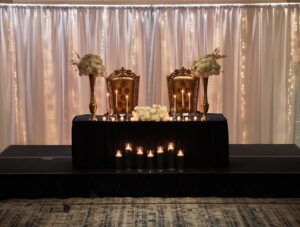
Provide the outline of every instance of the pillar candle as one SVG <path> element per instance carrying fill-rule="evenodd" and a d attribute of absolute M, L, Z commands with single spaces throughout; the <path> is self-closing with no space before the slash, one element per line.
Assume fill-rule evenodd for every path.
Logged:
<path fill-rule="evenodd" d="M 176 113 L 176 95 L 175 94 L 173 95 L 174 101 L 174 113 Z"/>
<path fill-rule="evenodd" d="M 117 150 L 115 156 L 115 168 L 118 172 L 119 171 L 123 169 L 123 165 L 122 152 L 119 150 Z"/>
<path fill-rule="evenodd" d="M 157 149 L 156 164 L 157 164 L 156 166 L 158 170 L 159 171 L 163 171 L 164 167 L 164 151 L 162 146 L 158 146 Z"/>
<path fill-rule="evenodd" d="M 184 90 L 182 88 L 181 92 L 182 100 L 182 109 L 184 109 Z"/>
<path fill-rule="evenodd" d="M 174 149 L 174 145 L 173 143 L 169 143 L 168 145 L 167 158 L 167 166 L 168 170 L 173 170 L 175 169 L 174 158 L 174 153 L 175 155 Z"/>
<path fill-rule="evenodd" d="M 176 167 L 178 171 L 183 171 L 184 169 L 184 154 L 182 150 L 180 150 L 182 149 L 178 150 L 177 154 Z"/>
<path fill-rule="evenodd" d="M 110 108 L 109 101 L 110 94 L 109 93 L 105 94 L 107 95 L 107 112 L 109 113 Z"/>
<path fill-rule="evenodd" d="M 154 167 L 154 154 L 152 150 L 149 150 L 147 153 L 147 167 L 148 171 L 153 171 Z"/>
<path fill-rule="evenodd" d="M 137 171 L 139 171 L 139 172 L 143 170 L 144 168 L 144 158 L 143 147 L 139 146 L 137 148 L 136 165 L 137 163 Z"/>
<path fill-rule="evenodd" d="M 115 106 L 117 110 L 118 107 L 118 90 L 115 90 Z"/>
<path fill-rule="evenodd" d="M 128 114 L 128 95 L 124 96 L 126 97 L 126 114 Z"/>
<path fill-rule="evenodd" d="M 126 143 L 125 146 L 125 169 L 127 170 L 131 170 L 132 168 L 132 145 L 130 143 Z"/>
<path fill-rule="evenodd" d="M 191 94 L 189 91 L 188 96 L 188 104 L 189 112 L 191 112 Z"/>

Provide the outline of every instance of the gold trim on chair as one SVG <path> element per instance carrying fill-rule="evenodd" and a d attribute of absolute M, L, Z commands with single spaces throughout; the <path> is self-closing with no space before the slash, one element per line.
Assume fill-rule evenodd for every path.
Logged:
<path fill-rule="evenodd" d="M 110 109 L 112 109 L 114 114 L 124 114 L 129 113 L 129 114 L 133 111 L 134 107 L 138 105 L 139 82 L 140 77 L 138 76 L 130 70 L 123 67 L 120 69 L 116 70 L 106 78 L 107 87 L 107 91 L 108 91 L 110 95 L 109 104 Z"/>
<path fill-rule="evenodd" d="M 187 69 L 183 67 L 181 68 L 176 70 L 168 76 L 167 77 L 167 81 L 169 97 L 169 103 L 170 109 L 174 109 L 174 95 L 176 95 L 176 113 L 184 113 L 191 112 L 195 113 L 197 110 L 198 99 L 199 89 L 199 85 L 200 79 L 197 77 L 193 77 L 190 69 Z M 189 104 L 191 108 L 189 112 Z M 190 93 L 190 95 L 187 94 Z"/>

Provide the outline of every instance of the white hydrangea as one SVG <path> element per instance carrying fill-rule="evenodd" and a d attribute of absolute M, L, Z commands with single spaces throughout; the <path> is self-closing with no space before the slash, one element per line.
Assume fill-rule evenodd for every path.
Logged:
<path fill-rule="evenodd" d="M 168 121 L 169 119 L 168 111 L 166 106 L 156 105 L 155 104 L 151 107 L 143 107 L 137 106 L 135 107 L 133 113 L 132 111 L 133 118 L 132 116 L 132 121 Z"/>

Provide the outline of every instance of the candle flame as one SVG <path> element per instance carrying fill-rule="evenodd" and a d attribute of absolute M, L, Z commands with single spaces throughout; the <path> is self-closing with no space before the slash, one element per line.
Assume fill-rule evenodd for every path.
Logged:
<path fill-rule="evenodd" d="M 104 121 L 106 121 L 106 117 L 105 116 L 101 119 Z"/>
<path fill-rule="evenodd" d="M 118 90 L 115 90 L 115 93 L 118 93 Z"/>
<path fill-rule="evenodd" d="M 109 95 L 111 94 L 107 93 L 107 97 L 111 96 Z"/>
<path fill-rule="evenodd" d="M 177 121 L 180 121 L 181 119 L 181 117 L 179 115 L 177 118 Z"/>
<path fill-rule="evenodd" d="M 168 145 L 168 150 L 174 150 L 174 143 L 171 143 L 171 141 Z"/>
<path fill-rule="evenodd" d="M 180 149 L 177 154 L 178 157 L 183 157 L 184 155 L 183 151 Z"/>
<path fill-rule="evenodd" d="M 122 157 L 122 154 L 120 150 L 117 150 L 115 156 L 116 157 Z"/>
<path fill-rule="evenodd" d="M 191 96 L 191 94 L 192 93 L 188 92 L 188 96 Z"/>
<path fill-rule="evenodd" d="M 130 143 L 126 143 L 125 146 L 125 150 L 128 151 L 132 151 L 132 145 Z"/>
<path fill-rule="evenodd" d="M 147 156 L 149 158 L 150 158 L 154 157 L 154 154 L 152 150 L 149 150 Z"/>
<path fill-rule="evenodd" d="M 111 121 L 115 121 L 115 117 L 113 117 L 112 116 Z"/>
<path fill-rule="evenodd" d="M 176 98 L 176 95 L 174 93 L 173 97 Z"/>
<path fill-rule="evenodd" d="M 143 155 L 143 148 L 141 147 L 137 147 L 137 155 Z"/>
<path fill-rule="evenodd" d="M 197 121 L 197 116 L 194 116 L 193 120 L 194 118 L 194 121 Z"/>
<path fill-rule="evenodd" d="M 163 147 L 162 146 L 158 146 L 157 149 L 157 153 L 159 153 L 160 154 L 164 152 L 163 149 Z"/>

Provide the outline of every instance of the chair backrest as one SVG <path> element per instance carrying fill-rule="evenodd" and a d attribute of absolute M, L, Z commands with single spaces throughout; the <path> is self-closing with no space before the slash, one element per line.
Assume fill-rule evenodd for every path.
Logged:
<path fill-rule="evenodd" d="M 191 70 L 183 67 L 176 70 L 167 77 L 167 81 L 169 97 L 169 101 L 170 109 L 174 108 L 174 102 L 176 102 L 176 109 L 176 113 L 195 113 L 197 110 L 199 87 L 200 78 L 192 76 Z M 176 101 L 174 99 L 174 95 L 176 95 Z"/>
<path fill-rule="evenodd" d="M 114 114 L 127 114 L 126 106 L 128 106 L 128 114 L 132 113 L 134 107 L 138 105 L 139 82 L 140 77 L 138 76 L 130 70 L 123 68 L 116 70 L 106 78 L 107 90 L 110 94 L 110 98 L 109 102 L 110 109 L 112 109 Z M 127 105 L 126 95 L 128 100 L 128 104 Z"/>

